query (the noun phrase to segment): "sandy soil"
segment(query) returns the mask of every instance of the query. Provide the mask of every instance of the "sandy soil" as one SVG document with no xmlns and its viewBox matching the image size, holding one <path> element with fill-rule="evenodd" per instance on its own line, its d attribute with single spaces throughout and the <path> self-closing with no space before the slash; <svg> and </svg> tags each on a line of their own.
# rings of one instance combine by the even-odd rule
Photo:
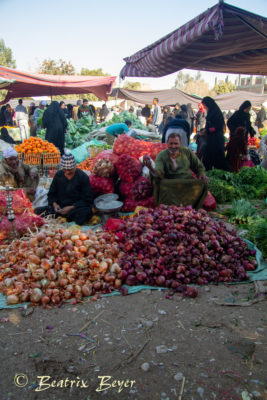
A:
<svg viewBox="0 0 267 400">
<path fill-rule="evenodd" d="M 254 284 L 242 284 L 233 286 L 212 286 L 200 288 L 197 299 L 183 299 L 176 295 L 170 300 L 165 298 L 167 292 L 145 290 L 134 295 L 102 298 L 95 302 L 87 301 L 78 305 L 67 305 L 49 310 L 37 306 L 32 313 L 22 309 L 0 310 L 0 382 L 1 400 L 63 400 L 68 399 L 91 400 L 135 399 L 150 400 L 214 400 L 243 399 L 261 399 L 267 399 L 266 371 L 267 355 L 266 337 L 267 325 L 266 300 L 247 307 L 217 305 L 221 302 L 232 304 L 253 299 Z M 83 332 L 86 337 L 71 336 Z M 250 395 L 244 398 L 246 390 Z"/>
</svg>

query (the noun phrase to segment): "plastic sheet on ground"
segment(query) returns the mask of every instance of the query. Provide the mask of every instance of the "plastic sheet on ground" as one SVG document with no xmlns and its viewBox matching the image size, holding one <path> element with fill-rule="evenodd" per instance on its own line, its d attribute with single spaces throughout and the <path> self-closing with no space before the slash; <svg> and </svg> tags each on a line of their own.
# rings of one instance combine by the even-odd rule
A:
<svg viewBox="0 0 267 400">
<path fill-rule="evenodd" d="M 256 250 L 256 258 L 258 265 L 257 269 L 254 271 L 248 271 L 248 274 L 250 277 L 249 281 L 240 282 L 236 282 L 232 283 L 233 285 L 250 283 L 254 281 L 267 280 L 267 265 L 264 260 L 262 254 L 258 248 L 251 242 L 247 240 L 243 239 L 244 241 L 248 243 L 248 247 L 251 251 L 252 249 Z M 167 288 L 144 285 L 130 286 L 125 285 L 128 289 L 128 294 L 134 294 L 146 289 L 153 290 L 167 290 Z M 31 303 L 26 303 L 11 305 L 6 305 L 6 297 L 0 292 L 0 309 L 4 309 L 19 308 Z M 116 295 L 121 295 L 120 291 L 114 291 L 109 294 L 100 294 L 101 297 L 108 297 Z M 198 285 L 193 285 L 196 286 Z"/>
</svg>

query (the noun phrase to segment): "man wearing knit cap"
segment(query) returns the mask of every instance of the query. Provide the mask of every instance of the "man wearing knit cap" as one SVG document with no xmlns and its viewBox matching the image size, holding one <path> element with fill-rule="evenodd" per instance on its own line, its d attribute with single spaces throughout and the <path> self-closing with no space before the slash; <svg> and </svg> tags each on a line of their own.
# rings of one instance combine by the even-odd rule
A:
<svg viewBox="0 0 267 400">
<path fill-rule="evenodd" d="M 61 159 L 61 170 L 58 171 L 54 177 L 48 193 L 48 198 L 49 210 L 45 210 L 49 213 L 55 214 L 57 216 L 61 216 L 66 218 L 68 222 L 73 221 L 77 224 L 81 225 L 89 221 L 92 215 L 93 194 L 90 185 L 89 179 L 85 172 L 77 168 L 75 159 L 72 154 L 64 154 Z"/>
<path fill-rule="evenodd" d="M 23 188 L 26 195 L 32 202 L 35 197 L 37 187 L 39 182 L 39 178 L 37 169 L 26 164 L 19 160 L 18 154 L 14 149 L 10 147 L 3 152 L 3 156 L 0 163 L 0 180 L 4 185 L 7 181 L 13 188 Z"/>
</svg>

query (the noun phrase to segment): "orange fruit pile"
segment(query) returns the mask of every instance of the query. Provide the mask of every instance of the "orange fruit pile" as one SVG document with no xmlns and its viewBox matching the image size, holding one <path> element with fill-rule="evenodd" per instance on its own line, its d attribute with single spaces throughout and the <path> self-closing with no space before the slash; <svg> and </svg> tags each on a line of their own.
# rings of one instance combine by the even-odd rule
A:
<svg viewBox="0 0 267 400">
<path fill-rule="evenodd" d="M 17 145 L 15 146 L 15 150 L 19 153 L 31 153 L 35 154 L 50 153 L 59 154 L 59 150 L 51 143 L 46 140 L 42 140 L 41 138 L 35 137 L 30 137 L 29 139 L 25 139 L 23 143 L 21 145 Z"/>
</svg>

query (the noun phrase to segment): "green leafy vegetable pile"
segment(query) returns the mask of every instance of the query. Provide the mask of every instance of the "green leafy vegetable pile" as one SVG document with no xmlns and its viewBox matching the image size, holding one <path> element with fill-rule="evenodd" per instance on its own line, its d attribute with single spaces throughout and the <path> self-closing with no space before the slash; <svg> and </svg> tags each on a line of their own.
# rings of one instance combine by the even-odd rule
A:
<svg viewBox="0 0 267 400">
<path fill-rule="evenodd" d="M 252 242 L 260 249 L 262 253 L 264 258 L 267 258 L 267 222 L 266 218 L 264 218 L 258 217 L 251 222 L 248 227 L 248 232 L 245 237 Z"/>
<path fill-rule="evenodd" d="M 209 189 L 218 203 L 223 203 L 230 202 L 236 199 L 246 198 L 249 199 L 258 199 L 267 197 L 267 171 L 259 165 L 252 168 L 244 167 L 237 173 L 227 172 L 222 170 L 212 169 L 211 171 L 207 171 L 207 175 L 210 178 Z"/>
<path fill-rule="evenodd" d="M 77 147 L 87 141 L 88 141 L 88 136 L 91 132 L 110 125 L 119 123 L 123 123 L 127 120 L 131 120 L 132 124 L 131 128 L 134 129 L 134 128 L 138 129 L 147 130 L 147 129 L 140 121 L 135 114 L 125 111 L 119 114 L 115 114 L 111 120 L 97 124 L 92 116 L 87 116 L 80 119 L 76 122 L 72 119 L 68 119 L 68 125 L 66 135 L 65 137 L 66 141 L 66 147 L 72 149 Z"/>
</svg>

